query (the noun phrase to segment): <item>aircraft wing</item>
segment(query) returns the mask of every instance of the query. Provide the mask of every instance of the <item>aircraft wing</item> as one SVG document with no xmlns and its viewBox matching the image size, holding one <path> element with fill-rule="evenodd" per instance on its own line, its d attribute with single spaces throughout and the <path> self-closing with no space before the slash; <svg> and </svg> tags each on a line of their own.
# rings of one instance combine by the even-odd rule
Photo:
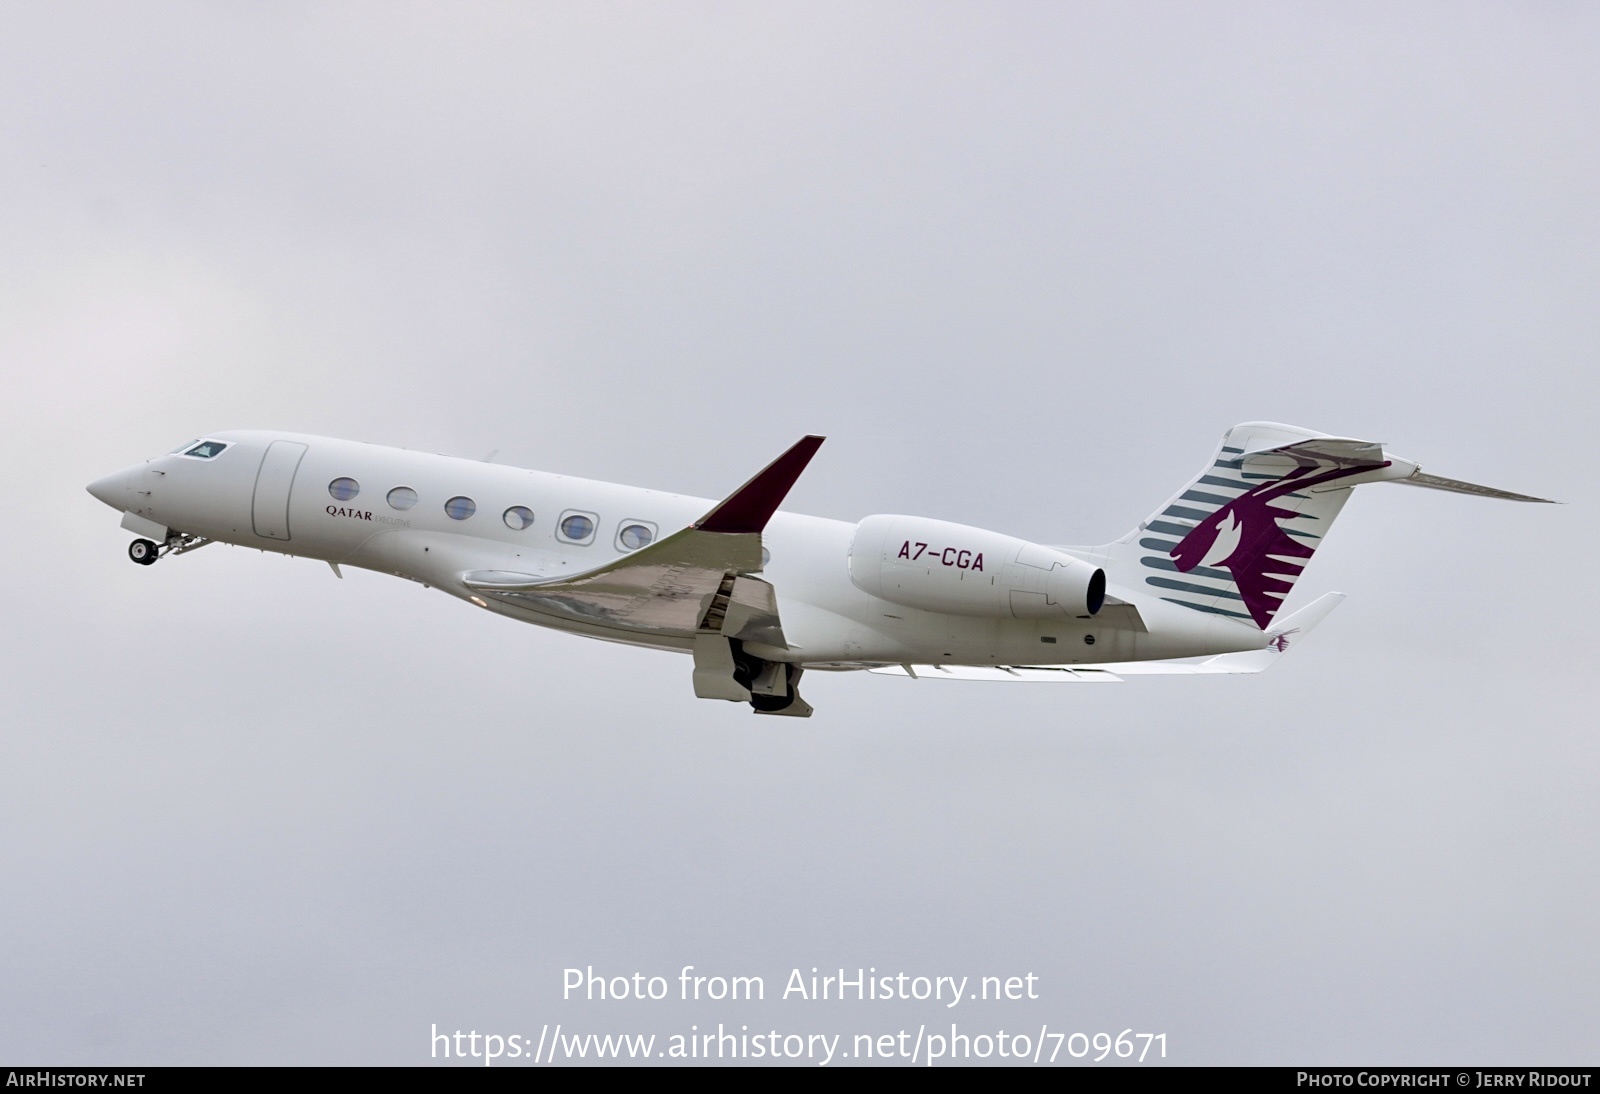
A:
<svg viewBox="0 0 1600 1094">
<path fill-rule="evenodd" d="M 1076 666 L 990 666 L 894 665 L 870 669 L 874 673 L 924 679 L 980 680 L 998 682 L 1099 683 L 1118 682 L 1130 675 L 1259 674 L 1276 663 L 1282 655 L 1332 612 L 1345 597 L 1343 593 L 1329 593 L 1277 623 L 1265 635 L 1265 648 L 1198 658 L 1111 663 Z"/>
<path fill-rule="evenodd" d="M 751 575 L 763 568 L 761 538 L 765 526 L 824 439 L 807 435 L 694 524 L 628 555 L 577 575 L 552 578 L 494 570 L 471 571 L 461 576 L 465 585 L 484 597 L 610 627 L 692 638 L 698 631 L 715 630 L 728 637 L 786 648 L 772 585 Z"/>
</svg>

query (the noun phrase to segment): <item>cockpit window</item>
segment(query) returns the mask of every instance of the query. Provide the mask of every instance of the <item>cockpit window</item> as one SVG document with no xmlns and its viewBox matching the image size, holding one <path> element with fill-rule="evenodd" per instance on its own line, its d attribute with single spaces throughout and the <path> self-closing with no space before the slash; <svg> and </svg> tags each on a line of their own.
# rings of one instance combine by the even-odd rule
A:
<svg viewBox="0 0 1600 1094">
<path fill-rule="evenodd" d="M 207 440 L 198 443 L 184 451 L 182 455 L 200 459 L 210 459 L 216 457 L 229 446 L 226 442 Z"/>
<path fill-rule="evenodd" d="M 183 443 L 171 450 L 170 454 L 182 454 L 189 448 L 198 442 L 192 439 Z"/>
</svg>

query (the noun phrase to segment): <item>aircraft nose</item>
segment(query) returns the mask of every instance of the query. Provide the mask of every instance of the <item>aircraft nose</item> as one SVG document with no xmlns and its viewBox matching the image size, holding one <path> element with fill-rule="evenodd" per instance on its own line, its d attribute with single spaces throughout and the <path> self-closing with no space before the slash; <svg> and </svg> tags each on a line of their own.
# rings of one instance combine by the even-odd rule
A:
<svg viewBox="0 0 1600 1094">
<path fill-rule="evenodd" d="M 129 510 L 129 490 L 128 481 L 132 469 L 125 469 L 98 479 L 88 485 L 86 490 L 98 500 L 119 511 Z"/>
</svg>

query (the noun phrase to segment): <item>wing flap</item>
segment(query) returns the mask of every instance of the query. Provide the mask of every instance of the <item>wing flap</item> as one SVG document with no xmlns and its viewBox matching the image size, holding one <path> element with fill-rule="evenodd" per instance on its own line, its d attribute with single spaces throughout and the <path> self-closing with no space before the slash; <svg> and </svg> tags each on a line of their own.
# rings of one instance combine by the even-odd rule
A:
<svg viewBox="0 0 1600 1094">
<path fill-rule="evenodd" d="M 692 634 L 699 627 L 727 574 L 760 566 L 760 536 L 725 536 L 688 529 L 681 530 L 631 555 L 585 573 L 569 577 L 524 580 L 501 571 L 474 571 L 463 575 L 463 584 L 480 594 L 504 602 L 603 625 L 657 633 Z"/>
</svg>

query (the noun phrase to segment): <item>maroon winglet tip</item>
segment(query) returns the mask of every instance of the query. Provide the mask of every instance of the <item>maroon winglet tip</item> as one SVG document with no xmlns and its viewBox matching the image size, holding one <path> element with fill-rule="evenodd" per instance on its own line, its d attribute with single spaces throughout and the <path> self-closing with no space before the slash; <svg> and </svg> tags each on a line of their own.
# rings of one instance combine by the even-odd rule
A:
<svg viewBox="0 0 1600 1094">
<path fill-rule="evenodd" d="M 808 434 L 717 506 L 693 527 L 701 531 L 740 534 L 760 533 L 826 438 Z"/>
</svg>

